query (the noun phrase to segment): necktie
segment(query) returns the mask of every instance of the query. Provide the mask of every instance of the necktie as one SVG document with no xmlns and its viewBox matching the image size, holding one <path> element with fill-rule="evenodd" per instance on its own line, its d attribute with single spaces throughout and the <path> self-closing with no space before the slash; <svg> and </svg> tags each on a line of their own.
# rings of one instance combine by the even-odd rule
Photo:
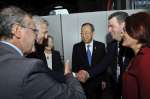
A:
<svg viewBox="0 0 150 99">
<path fill-rule="evenodd" d="M 89 65 L 91 65 L 91 60 L 92 58 L 91 53 L 89 48 L 90 46 L 91 45 L 87 45 L 87 53 Z"/>
</svg>

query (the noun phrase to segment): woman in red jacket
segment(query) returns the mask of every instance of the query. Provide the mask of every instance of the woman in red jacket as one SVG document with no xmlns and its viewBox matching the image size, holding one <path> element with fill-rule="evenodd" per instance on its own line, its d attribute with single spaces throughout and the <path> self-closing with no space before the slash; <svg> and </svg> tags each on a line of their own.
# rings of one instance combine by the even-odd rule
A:
<svg viewBox="0 0 150 99">
<path fill-rule="evenodd" d="M 122 33 L 123 41 L 123 46 L 129 47 L 130 49 L 131 47 L 135 54 L 135 56 L 131 61 L 126 71 L 123 76 L 123 99 L 150 99 L 150 14 L 145 12 L 140 12 L 127 17 L 125 24 L 126 25 L 125 29 L 126 29 L 124 33 Z"/>
</svg>

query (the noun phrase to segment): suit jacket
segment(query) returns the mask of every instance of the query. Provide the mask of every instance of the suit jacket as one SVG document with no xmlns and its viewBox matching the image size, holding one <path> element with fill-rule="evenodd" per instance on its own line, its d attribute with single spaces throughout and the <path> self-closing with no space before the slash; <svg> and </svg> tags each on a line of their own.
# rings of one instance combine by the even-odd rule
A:
<svg viewBox="0 0 150 99">
<path fill-rule="evenodd" d="M 89 64 L 86 52 L 85 43 L 83 42 L 78 43 L 74 45 L 73 49 L 72 58 L 72 67 L 74 72 L 78 72 L 80 70 L 84 70 L 88 71 L 94 66 L 100 62 L 103 58 L 105 54 L 105 47 L 104 43 L 99 42 L 97 41 L 93 41 L 93 49 L 92 58 L 91 67 Z M 95 77 L 91 78 L 85 83 L 82 84 L 85 91 L 88 99 L 95 99 L 100 98 L 101 82 L 101 81 L 103 78 L 103 76 L 102 75 L 98 75 Z"/>
<path fill-rule="evenodd" d="M 53 75 L 54 79 L 60 82 L 65 82 L 64 71 L 64 67 L 62 63 L 60 53 L 58 51 L 54 50 L 52 50 L 52 70 L 51 74 Z M 45 52 L 41 52 L 41 53 L 36 54 L 36 58 L 43 60 L 43 61 L 47 67 L 48 67 L 48 66 L 45 54 L 43 53 Z"/>
<path fill-rule="evenodd" d="M 128 69 L 126 71 L 123 76 L 123 99 L 150 99 L 150 59 L 149 61 L 150 57 L 150 48 L 146 47 L 144 48 L 142 48 L 138 53 L 132 60 L 129 65 Z"/>
<path fill-rule="evenodd" d="M 115 40 L 111 42 L 107 44 L 107 51 L 104 57 L 101 62 L 89 70 L 89 73 L 91 77 L 95 77 L 95 76 L 100 74 L 104 72 L 107 68 L 109 66 L 111 67 L 112 77 L 113 80 L 114 78 L 114 81 L 117 81 L 116 75 L 117 65 L 117 56 L 118 58 L 118 63 L 120 67 L 121 71 L 121 76 L 122 74 L 127 66 L 128 66 L 128 64 L 131 59 L 134 55 L 133 51 L 130 49 L 122 46 L 121 43 L 123 42 L 120 42 L 119 47 L 120 49 L 118 54 L 118 48 L 117 41 Z"/>
<path fill-rule="evenodd" d="M 60 83 L 53 79 L 51 75 L 51 71 L 46 67 L 42 61 L 35 59 L 30 59 L 20 55 L 15 49 L 8 45 L 0 42 L 0 80 L 1 78 L 0 85 L 0 99 L 85 99 L 84 92 L 83 92 L 79 82 L 74 78 L 73 79 L 72 75 L 67 75 L 66 78 L 66 83 Z"/>
<path fill-rule="evenodd" d="M 62 72 L 63 73 L 64 69 L 63 66 L 64 68 L 62 61 L 61 62 L 61 57 L 59 52 L 55 50 L 52 50 L 52 70 L 58 72 Z M 40 54 L 42 55 L 37 55 L 38 58 L 44 61 L 45 64 L 48 65 L 47 62 L 45 54 Z"/>
<path fill-rule="evenodd" d="M 83 42 L 78 43 L 73 46 L 72 59 L 72 63 L 73 71 L 76 72 L 77 72 L 82 69 L 87 71 L 91 69 L 92 66 L 94 66 L 100 62 L 105 54 L 105 47 L 104 43 L 99 42 L 97 41 L 93 41 L 93 48 L 92 59 L 91 66 L 89 65 L 87 56 L 86 52 L 85 43 Z"/>
<path fill-rule="evenodd" d="M 58 81 L 61 82 L 65 82 L 64 72 L 64 68 L 62 67 L 64 67 L 61 61 L 61 57 L 59 52 L 54 50 L 52 52 L 52 65 L 53 71 L 52 69 L 51 75 L 53 75 L 53 78 Z M 36 51 L 32 53 L 27 56 L 29 58 L 35 58 L 39 59 L 43 61 L 45 65 L 44 66 L 48 67 L 47 60 L 46 62 L 46 57 L 44 53 L 44 51 L 45 45 L 41 44 L 35 43 Z"/>
</svg>

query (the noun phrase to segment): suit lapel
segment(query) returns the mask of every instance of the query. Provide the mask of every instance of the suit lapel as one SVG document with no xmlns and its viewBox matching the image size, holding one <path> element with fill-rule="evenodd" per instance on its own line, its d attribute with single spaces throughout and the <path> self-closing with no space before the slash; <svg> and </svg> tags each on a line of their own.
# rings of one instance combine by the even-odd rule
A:
<svg viewBox="0 0 150 99">
<path fill-rule="evenodd" d="M 83 42 L 81 42 L 81 53 L 86 62 L 87 64 L 88 62 L 88 60 L 86 52 L 85 43 Z"/>
<path fill-rule="evenodd" d="M 93 46 L 92 59 L 92 64 L 93 64 L 95 56 L 96 56 L 97 48 L 96 43 L 97 42 L 93 41 Z"/>
</svg>

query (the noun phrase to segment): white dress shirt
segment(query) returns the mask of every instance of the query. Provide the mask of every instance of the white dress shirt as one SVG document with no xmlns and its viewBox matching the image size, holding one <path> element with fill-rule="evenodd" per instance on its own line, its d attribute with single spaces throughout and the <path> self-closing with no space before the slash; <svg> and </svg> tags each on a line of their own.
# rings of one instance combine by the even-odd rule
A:
<svg viewBox="0 0 150 99">
<path fill-rule="evenodd" d="M 50 53 L 51 54 L 45 53 L 47 64 L 50 69 L 52 69 L 52 54 Z"/>
</svg>

